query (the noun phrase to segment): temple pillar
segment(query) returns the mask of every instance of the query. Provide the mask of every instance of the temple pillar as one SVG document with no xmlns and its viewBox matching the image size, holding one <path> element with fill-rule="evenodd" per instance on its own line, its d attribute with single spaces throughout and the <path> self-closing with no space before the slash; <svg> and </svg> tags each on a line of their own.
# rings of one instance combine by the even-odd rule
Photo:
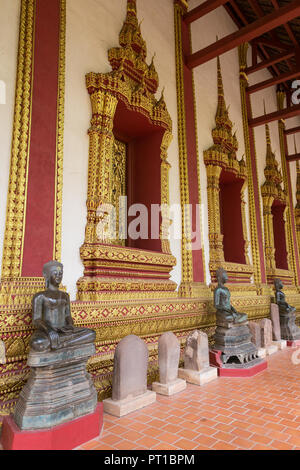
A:
<svg viewBox="0 0 300 470">
<path fill-rule="evenodd" d="M 90 140 L 90 145 L 88 171 L 88 185 L 87 208 L 87 221 L 85 239 L 85 243 L 92 243 L 97 241 L 97 235 L 96 230 L 98 221 L 97 210 L 99 206 L 111 203 L 110 197 L 112 168 L 112 161 L 111 157 L 114 143 L 113 128 L 113 121 L 117 104 L 117 98 L 109 93 L 100 90 L 95 93 L 91 94 L 92 114 L 91 126 L 88 132 Z M 111 243 L 108 238 L 105 243 Z"/>
<path fill-rule="evenodd" d="M 191 53 L 190 27 L 184 23 L 183 16 L 187 10 L 187 2 L 183 0 L 174 0 L 175 34 L 177 85 L 178 127 L 179 151 L 180 179 L 180 186 L 182 213 L 182 280 L 178 293 L 183 297 L 197 297 L 203 294 L 209 295 L 206 285 L 205 266 L 203 242 L 201 248 L 192 249 L 192 232 L 196 230 L 196 220 L 198 215 L 201 222 L 201 206 L 200 183 L 198 149 L 196 123 L 196 115 L 193 72 L 184 64 L 184 55 Z"/>
<path fill-rule="evenodd" d="M 298 287 L 300 280 L 300 266 L 299 253 L 297 241 L 297 237 L 295 217 L 291 180 L 289 163 L 287 162 L 286 157 L 288 154 L 287 138 L 285 132 L 285 123 L 283 119 L 278 122 L 278 127 L 281 156 L 281 163 L 283 179 L 284 189 L 287 195 L 286 227 L 289 258 L 292 270 L 294 274 L 294 285 Z M 277 104 L 278 110 L 282 110 L 284 106 L 285 93 L 279 89 L 277 92 Z"/>
<path fill-rule="evenodd" d="M 23 385 L 27 370 L 26 362 L 29 338 L 32 332 L 31 319 L 31 303 L 33 294 L 44 288 L 44 280 L 41 276 L 42 265 L 51 259 L 61 260 L 61 227 L 64 101 L 65 45 L 65 18 L 66 0 L 21 0 L 16 88 L 11 157 L 1 279 L 0 284 L 0 339 L 4 342 L 6 351 L 5 364 L 0 364 L 0 419 L 12 409 L 19 392 Z"/>
<path fill-rule="evenodd" d="M 258 293 L 268 293 L 266 286 L 267 281 L 266 276 L 266 270 L 264 253 L 263 234 L 263 230 L 261 220 L 261 215 L 259 195 L 259 190 L 256 153 L 255 146 L 254 133 L 253 129 L 248 126 L 248 121 L 252 116 L 250 97 L 247 92 L 248 82 L 248 78 L 245 72 L 247 65 L 247 58 L 248 44 L 246 43 L 239 46 L 240 82 L 240 88 L 243 124 L 248 182 L 249 206 L 250 233 L 254 275 L 254 281 L 256 285 Z"/>
<path fill-rule="evenodd" d="M 209 238 L 210 258 L 214 260 L 214 262 L 221 264 L 224 263 L 223 239 L 223 235 L 221 234 L 220 217 L 220 212 L 219 195 L 220 191 L 219 182 L 222 169 L 220 166 L 210 165 L 206 165 L 207 173 L 207 192 L 209 211 L 208 210 L 209 228 Z"/>
<path fill-rule="evenodd" d="M 297 161 L 296 164 L 297 173 L 296 188 L 296 197 L 297 203 L 295 209 L 295 215 L 296 231 L 298 247 L 298 252 L 299 254 L 300 240 L 300 168 L 299 161 Z"/>
</svg>

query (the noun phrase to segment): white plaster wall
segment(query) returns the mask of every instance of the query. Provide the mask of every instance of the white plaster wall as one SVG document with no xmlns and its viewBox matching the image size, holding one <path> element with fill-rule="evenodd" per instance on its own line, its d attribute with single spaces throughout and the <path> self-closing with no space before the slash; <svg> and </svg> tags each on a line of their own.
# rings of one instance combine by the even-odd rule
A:
<svg viewBox="0 0 300 470">
<path fill-rule="evenodd" d="M 287 136 L 288 152 L 290 155 L 295 153 L 295 146 L 294 139 L 295 137 L 296 147 L 297 153 L 300 153 L 300 133 L 295 133 L 297 134 Z M 297 202 L 296 197 L 296 190 L 297 177 L 296 162 L 290 162 L 289 164 L 290 166 L 291 180 L 292 188 L 293 200 L 294 208 Z M 296 127 L 300 125 L 300 117 L 294 117 L 286 121 L 286 129 Z"/>
<path fill-rule="evenodd" d="M 20 5 L 20 0 L 0 0 L 0 81 L 5 82 L 6 96 L 5 104 L 0 104 L 0 186 L 1 190 L 0 209 L 0 270 L 2 267 L 2 258 L 6 213 L 7 195 L 9 175 L 11 144 L 13 123 L 14 105 L 17 60 Z"/>
<path fill-rule="evenodd" d="M 201 196 L 204 214 L 204 222 L 203 233 L 205 254 L 206 274 L 206 282 L 210 284 L 210 276 L 208 267 L 209 259 L 208 226 L 207 181 L 206 168 L 203 159 L 203 151 L 212 146 L 213 142 L 211 131 L 215 128 L 215 116 L 217 108 L 217 59 L 214 59 L 194 69 L 195 90 L 196 98 L 198 139 L 198 143 L 200 170 L 200 176 Z M 245 153 L 239 82 L 239 71 L 238 50 L 234 49 L 222 55 L 220 58 L 226 104 L 230 105 L 229 114 L 231 121 L 233 122 L 239 144 L 238 159 Z M 216 35 L 220 39 L 238 29 L 223 7 L 221 7 L 214 11 L 194 22 L 191 27 L 192 35 L 192 46 L 193 52 L 202 49 L 216 41 Z M 245 195 L 246 205 L 246 214 L 248 234 L 248 239 L 250 240 L 248 203 L 248 192 L 247 190 Z M 191 9 L 200 4 L 199 0 L 191 0 L 189 3 Z M 251 260 L 251 251 L 249 250 L 250 262 Z"/>
<path fill-rule="evenodd" d="M 217 59 L 214 59 L 194 69 L 197 113 L 198 143 L 200 166 L 200 174 L 201 194 L 204 212 L 204 225 L 203 229 L 206 269 L 206 281 L 211 282 L 208 268 L 209 256 L 208 229 L 207 182 L 206 169 L 203 160 L 203 151 L 213 144 L 211 132 L 215 125 L 215 115 L 217 107 Z M 226 104 L 230 105 L 229 116 L 235 127 L 239 144 L 238 159 L 245 151 L 240 98 L 238 48 L 224 54 L 220 57 Z M 192 52 L 202 49 L 216 41 L 216 36 L 220 39 L 237 30 L 237 27 L 223 7 L 219 8 L 193 23 L 191 27 L 192 35 Z M 275 87 L 271 87 L 251 95 L 253 117 L 262 115 L 264 111 L 264 99 L 267 113 L 277 111 L 276 92 Z M 255 136 L 259 189 L 265 180 L 264 174 L 266 151 L 265 126 L 255 127 Z M 277 121 L 269 123 L 272 147 L 281 166 L 281 157 Z M 249 76 L 249 84 L 251 85 L 271 78 L 269 71 L 263 70 Z M 296 200 L 296 163 L 291 165 L 291 176 L 293 188 L 293 196 Z M 248 194 L 246 194 L 246 210 L 248 237 L 250 241 L 249 207 Z M 287 127 L 293 127 L 300 124 L 298 117 L 287 121 Z M 199 0 L 189 0 L 189 10 L 200 4 Z M 292 141 L 293 137 L 288 136 L 290 153 L 294 153 Z M 248 50 L 248 64 L 251 65 L 251 46 Z M 260 196 L 261 213 L 262 215 L 262 200 Z M 300 139 L 300 134 L 299 133 L 296 140 Z M 251 248 L 249 252 L 251 262 Z M 300 140 L 298 147 L 300 150 Z"/>
<path fill-rule="evenodd" d="M 105 73 L 111 70 L 107 57 L 108 48 L 119 46 L 119 33 L 126 15 L 126 0 L 72 0 L 67 2 L 66 59 L 66 90 L 65 113 L 64 158 L 63 210 L 62 227 L 62 261 L 65 266 L 64 283 L 71 295 L 71 300 L 76 298 L 76 282 L 83 273 L 83 267 L 79 254 L 79 249 L 83 242 L 86 219 L 87 178 L 88 164 L 88 140 L 87 131 L 90 125 L 91 111 L 90 101 L 85 85 L 85 74 L 92 71 Z M 147 0 L 138 0 L 137 5 L 139 22 L 143 19 L 142 34 L 147 43 L 148 51 L 147 61 L 149 64 L 155 51 L 155 64 L 160 80 L 160 87 L 157 95 L 159 99 L 161 89 L 165 85 L 165 100 L 173 122 L 173 140 L 168 153 L 171 166 L 170 175 L 170 204 L 180 204 L 178 151 L 175 52 L 173 16 L 173 0 L 155 0 L 155 7 Z M 179 284 L 181 279 L 181 241 L 172 239 L 171 244 L 172 253 L 177 257 L 177 264 L 172 273 L 172 279 Z"/>
</svg>

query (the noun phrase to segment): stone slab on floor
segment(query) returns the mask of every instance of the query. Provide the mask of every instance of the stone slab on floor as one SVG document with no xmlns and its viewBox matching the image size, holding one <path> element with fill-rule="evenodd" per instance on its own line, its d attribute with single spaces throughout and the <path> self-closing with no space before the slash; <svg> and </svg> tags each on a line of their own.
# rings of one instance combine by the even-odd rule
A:
<svg viewBox="0 0 300 470">
<path fill-rule="evenodd" d="M 285 340 L 280 340 L 276 341 L 273 341 L 273 344 L 277 345 L 278 349 L 279 350 L 283 350 L 287 348 L 287 341 Z"/>
<path fill-rule="evenodd" d="M 147 390 L 147 392 L 141 395 L 120 400 L 113 400 L 110 398 L 103 401 L 104 411 L 105 412 L 112 415 L 117 417 L 121 417 L 126 415 L 132 412 L 145 407 L 155 402 L 156 400 L 156 392 Z"/>
<path fill-rule="evenodd" d="M 195 370 L 179 368 L 178 373 L 179 378 L 180 378 L 187 381 L 186 382 L 201 386 L 212 381 L 213 380 L 217 379 L 218 375 L 217 368 L 213 367 L 207 367 L 207 368 L 201 371 L 195 371 Z"/>
<path fill-rule="evenodd" d="M 158 382 L 153 382 L 152 385 L 152 390 L 159 394 L 170 396 L 180 392 L 186 389 L 186 381 L 178 378 L 178 379 L 172 382 L 167 384 L 163 384 Z"/>
<path fill-rule="evenodd" d="M 268 356 L 273 354 L 279 351 L 277 350 L 279 349 L 277 345 L 273 344 L 267 347 L 266 348 L 266 352 Z"/>
</svg>

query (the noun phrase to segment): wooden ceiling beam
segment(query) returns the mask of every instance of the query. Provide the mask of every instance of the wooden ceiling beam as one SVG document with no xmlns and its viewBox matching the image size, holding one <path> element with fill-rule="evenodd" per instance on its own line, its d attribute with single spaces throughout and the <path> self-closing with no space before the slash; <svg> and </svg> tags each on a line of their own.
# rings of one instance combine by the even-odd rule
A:
<svg viewBox="0 0 300 470">
<path fill-rule="evenodd" d="M 253 39 L 253 44 L 263 44 L 267 46 L 281 50 L 281 51 L 290 52 L 294 51 L 294 48 L 283 43 L 282 43 L 278 40 L 273 40 L 261 37 L 260 37 Z"/>
<path fill-rule="evenodd" d="M 300 114 L 300 105 L 293 105 L 295 106 L 285 108 L 281 110 L 273 112 L 274 113 L 265 114 L 261 116 L 254 118 L 248 120 L 249 127 L 255 127 L 266 124 L 266 123 L 294 117 Z"/>
<path fill-rule="evenodd" d="M 300 132 L 300 126 L 298 126 L 293 128 L 287 129 L 285 129 L 284 133 L 287 135 L 294 134 Z"/>
<path fill-rule="evenodd" d="M 227 0 L 208 0 L 203 3 L 197 7 L 196 7 L 188 12 L 183 16 L 183 20 L 184 20 L 186 24 L 189 24 L 204 16 L 210 12 L 214 10 L 229 1 Z"/>
<path fill-rule="evenodd" d="M 252 8 L 259 18 L 265 16 L 265 14 L 257 0 L 249 0 L 249 2 Z M 271 38 L 272 44 L 277 43 L 281 44 L 280 40 L 274 30 L 269 33 L 271 34 Z M 275 73 L 275 75 L 280 75 L 280 72 L 275 64 L 271 65 L 271 67 L 272 71 L 273 69 Z M 293 68 L 289 60 L 287 60 L 287 64 L 290 70 Z M 288 85 L 285 83 L 284 85 L 286 89 L 288 89 Z M 266 57 L 269 58 L 269 54 L 267 54 Z M 265 51 L 264 47 L 263 50 Z"/>
<path fill-rule="evenodd" d="M 238 46 L 243 43 L 255 38 L 298 16 L 300 16 L 300 4 L 299 0 L 293 0 L 291 3 L 261 18 L 233 33 L 217 41 L 213 44 L 201 50 L 186 56 L 185 61 L 187 66 L 191 69 L 196 67 Z"/>
<path fill-rule="evenodd" d="M 300 153 L 296 153 L 296 154 L 289 155 L 286 157 L 286 161 L 289 162 L 300 160 Z"/>
<path fill-rule="evenodd" d="M 285 73 L 267 80 L 258 83 L 248 87 L 247 92 L 251 94 L 252 93 L 256 92 L 268 87 L 294 79 L 298 77 L 300 77 L 300 70 L 299 70 L 294 71 Z"/>
<path fill-rule="evenodd" d="M 287 23 L 283 24 L 283 25 L 290 39 L 297 48 L 298 46 L 298 42 L 290 26 Z M 276 0 L 271 0 L 272 3 L 275 9 L 278 10 L 279 8 L 278 1 Z"/>
<path fill-rule="evenodd" d="M 274 56 L 270 56 L 269 60 L 259 62 L 255 65 L 248 67 L 247 67 L 245 71 L 247 75 L 254 73 L 262 69 L 267 68 L 279 62 L 283 61 L 292 57 L 295 55 L 295 51 L 293 52 L 285 52 L 281 54 Z"/>
</svg>

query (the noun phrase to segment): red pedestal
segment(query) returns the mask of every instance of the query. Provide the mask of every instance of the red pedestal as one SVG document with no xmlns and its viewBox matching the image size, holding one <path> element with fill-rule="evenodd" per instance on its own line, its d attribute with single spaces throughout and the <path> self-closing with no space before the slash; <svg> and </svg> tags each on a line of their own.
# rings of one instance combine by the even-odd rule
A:
<svg viewBox="0 0 300 470">
<path fill-rule="evenodd" d="M 287 346 L 290 347 L 299 347 L 300 345 L 300 340 L 289 341 L 288 339 L 287 344 Z"/>
<path fill-rule="evenodd" d="M 3 423 L 1 441 L 4 450 L 70 450 L 90 440 L 99 436 L 103 426 L 103 404 L 99 403 L 94 413 L 81 417 L 69 422 L 60 425 L 50 429 L 31 431 L 21 431 L 15 423 L 12 416 L 5 417 Z"/>
<path fill-rule="evenodd" d="M 211 366 L 217 367 L 218 371 L 218 377 L 251 377 L 266 369 L 268 365 L 266 360 L 262 361 L 261 363 L 257 364 L 252 367 L 242 369 L 234 368 L 224 368 L 221 360 L 221 356 L 222 352 L 215 350 L 209 351 L 210 361 Z"/>
</svg>

